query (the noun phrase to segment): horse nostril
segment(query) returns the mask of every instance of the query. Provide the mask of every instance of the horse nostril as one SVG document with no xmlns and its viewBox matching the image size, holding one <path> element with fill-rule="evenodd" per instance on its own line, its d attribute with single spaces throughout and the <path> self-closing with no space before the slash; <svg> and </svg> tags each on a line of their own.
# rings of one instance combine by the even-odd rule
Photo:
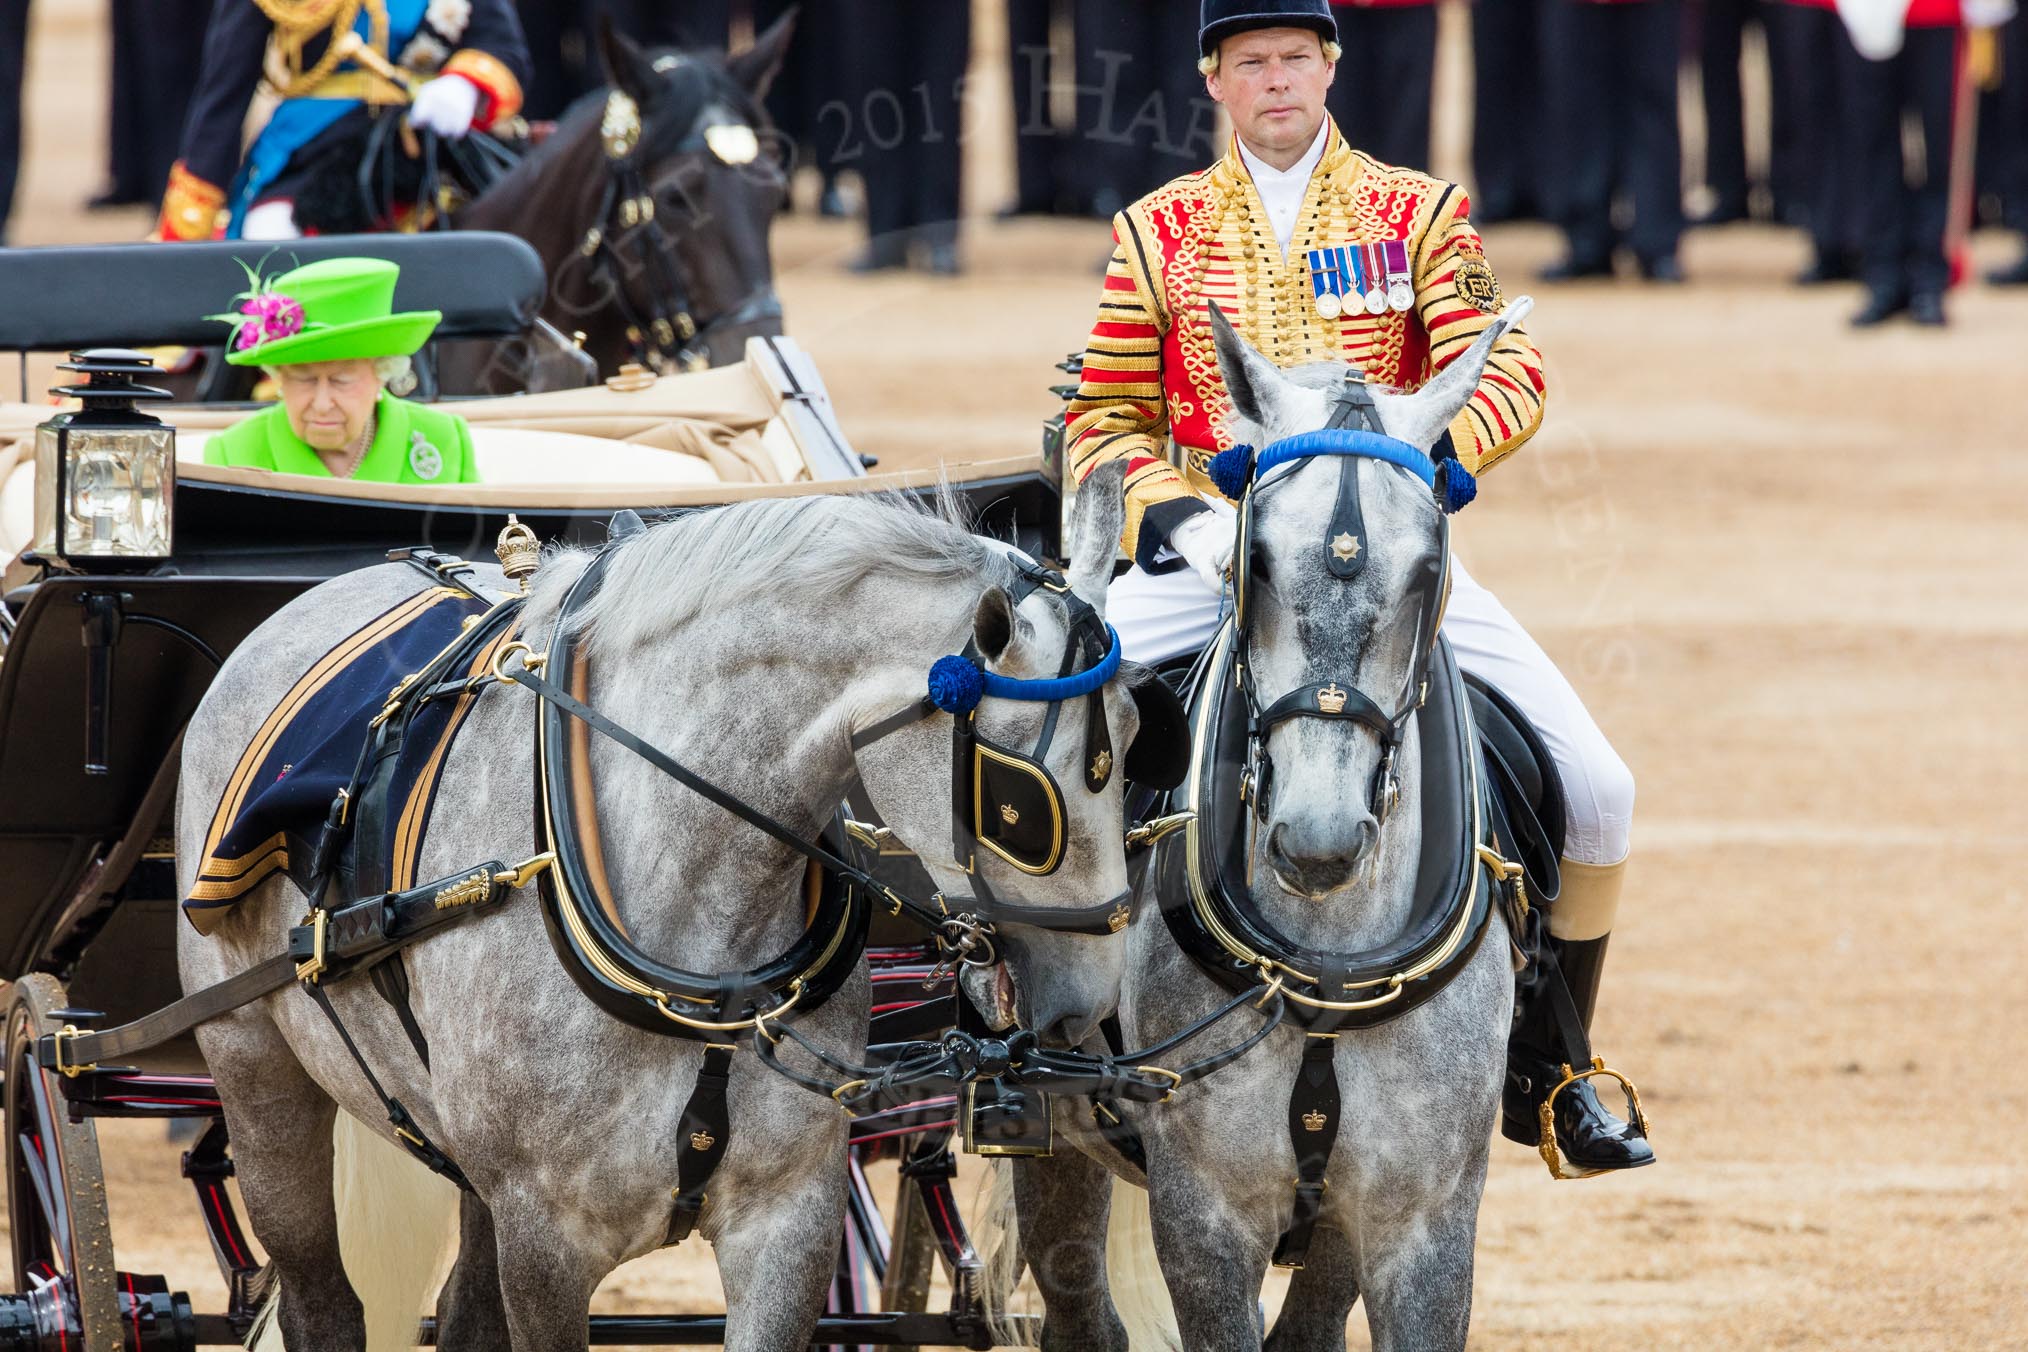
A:
<svg viewBox="0 0 2028 1352">
<path fill-rule="evenodd" d="M 1369 816 L 1355 823 L 1352 834 L 1349 861 L 1355 864 L 1364 859 L 1376 843 L 1378 834 L 1378 823 Z"/>
</svg>

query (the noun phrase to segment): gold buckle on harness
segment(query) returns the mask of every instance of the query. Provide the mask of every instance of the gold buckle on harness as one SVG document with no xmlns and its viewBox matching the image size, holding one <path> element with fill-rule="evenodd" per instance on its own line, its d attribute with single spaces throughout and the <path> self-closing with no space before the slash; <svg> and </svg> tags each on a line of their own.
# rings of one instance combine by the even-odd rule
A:
<svg viewBox="0 0 2028 1352">
<path fill-rule="evenodd" d="M 494 874 L 492 881 L 513 890 L 524 887 L 542 873 L 552 867 L 556 861 L 556 852 L 550 851 L 534 856 L 507 870 Z"/>
<path fill-rule="evenodd" d="M 503 645 L 494 655 L 491 661 L 488 674 L 493 680 L 504 683 L 518 683 L 515 677 L 506 673 L 504 665 L 509 656 L 518 651 L 522 656 L 522 667 L 528 671 L 539 672 L 546 666 L 547 654 L 534 652 L 525 642 L 516 640 Z"/>
<path fill-rule="evenodd" d="M 1525 885 L 1525 865 L 1516 861 L 1510 861 L 1482 843 L 1474 847 L 1478 857 L 1501 881 L 1512 882 L 1519 913 L 1524 918 L 1530 907 Z"/>
<path fill-rule="evenodd" d="M 52 1037 L 55 1060 L 55 1068 L 66 1078 L 74 1078 L 98 1068 L 96 1063 L 88 1063 L 79 1065 L 69 1064 L 65 1061 L 64 1048 L 66 1039 L 80 1036 L 82 1031 L 72 1024 L 65 1023 Z"/>
<path fill-rule="evenodd" d="M 307 915 L 302 923 L 312 927 L 313 937 L 313 952 L 310 958 L 298 964 L 296 971 L 296 979 L 315 983 L 327 969 L 327 936 L 329 912 L 322 908 L 317 908 Z"/>
<path fill-rule="evenodd" d="M 1560 1067 L 1564 1077 L 1551 1091 L 1538 1108 L 1539 1141 L 1538 1150 L 1555 1180 L 1576 1179 L 1594 1176 L 1597 1171 L 1569 1174 L 1563 1172 L 1562 1159 L 1555 1140 L 1553 1105 L 1558 1094 L 1574 1083 L 1601 1075 L 1610 1077 L 1619 1082 L 1625 1094 L 1633 1122 L 1645 1139 L 1649 1136 L 1650 1126 L 1641 1103 L 1637 1087 L 1623 1074 L 1606 1066 L 1602 1058 L 1594 1055 L 1589 1069 L 1575 1073 L 1567 1062 Z"/>
<path fill-rule="evenodd" d="M 1187 810 L 1149 820 L 1125 832 L 1124 844 L 1128 847 L 1151 845 L 1168 835 L 1187 826 L 1196 820 L 1196 812 Z"/>
</svg>

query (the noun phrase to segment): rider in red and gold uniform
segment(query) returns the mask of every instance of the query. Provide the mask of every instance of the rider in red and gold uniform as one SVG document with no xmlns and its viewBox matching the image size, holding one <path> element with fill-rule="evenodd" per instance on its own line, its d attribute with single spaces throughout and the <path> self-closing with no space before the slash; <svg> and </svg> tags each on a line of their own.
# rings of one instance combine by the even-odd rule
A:
<svg viewBox="0 0 2028 1352">
<path fill-rule="evenodd" d="M 1124 542 L 1135 566 L 1113 583 L 1107 610 L 1131 658 L 1153 662 L 1202 647 L 1216 631 L 1233 540 L 1232 509 L 1206 473 L 1209 457 L 1231 446 L 1225 393 L 1209 329 L 1208 302 L 1215 301 L 1247 339 L 1280 366 L 1330 359 L 1359 367 L 1373 383 L 1415 389 L 1468 348 L 1503 306 L 1498 285 L 1458 186 L 1377 161 L 1349 146 L 1323 109 L 1340 53 L 1328 0 L 1203 0 L 1200 63 L 1211 95 L 1228 109 L 1237 135 L 1220 163 L 1160 188 L 1115 217 L 1115 247 L 1070 418 L 1070 464 L 1079 479 L 1104 461 L 1125 460 L 1128 503 Z M 1442 628 L 1462 667 L 1498 685 L 1536 725 L 1554 758 L 1570 804 L 1563 893 L 1550 913 L 1551 942 L 1580 1014 L 1588 1024 L 1625 867 L 1633 779 L 1550 658 L 1454 557 L 1452 594 Z M 1546 390 L 1541 353 L 1518 328 L 1498 341 L 1477 391 L 1432 452 L 1480 474 L 1524 443 L 1540 425 Z M 1585 1080 L 1555 1097 L 1556 1142 L 1573 1174 L 1647 1165 L 1654 1157 L 1644 1135 L 1608 1112 Z M 1536 1110 L 1557 1082 L 1564 1052 L 1547 1000 L 1530 1001 L 1513 1038 L 1504 1111 L 1509 1136 L 1536 1143 Z"/>
</svg>

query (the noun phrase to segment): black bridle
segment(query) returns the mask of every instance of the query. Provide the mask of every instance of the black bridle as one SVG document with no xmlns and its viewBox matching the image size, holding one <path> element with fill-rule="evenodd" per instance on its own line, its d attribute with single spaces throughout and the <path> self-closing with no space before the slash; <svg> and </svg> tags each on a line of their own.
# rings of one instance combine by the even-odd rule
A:
<svg viewBox="0 0 2028 1352">
<path fill-rule="evenodd" d="M 1131 889 L 1102 902 L 1080 907 L 1029 906 L 999 899 L 978 865 L 982 849 L 1032 877 L 1054 873 L 1067 849 L 1067 814 L 1060 789 L 1045 763 L 1065 704 L 1074 699 L 1085 704 L 1085 736 L 1080 779 L 1087 793 L 1100 793 L 1111 780 L 1115 767 L 1102 690 L 1118 671 L 1121 659 L 1119 638 L 1059 574 L 1024 559 L 1016 559 L 1017 578 L 1007 592 L 1014 608 L 1041 589 L 1058 597 L 1067 611 L 1069 634 L 1055 680 L 1021 681 L 986 673 L 975 639 L 956 660 L 981 670 L 980 695 L 1044 703 L 1047 707 L 1036 743 L 1027 753 L 997 744 L 979 733 L 977 702 L 966 704 L 962 696 L 939 703 L 935 695 L 918 701 L 852 736 L 855 752 L 900 729 L 947 711 L 952 717 L 952 851 L 954 864 L 972 880 L 970 897 L 935 898 L 938 905 L 992 924 L 1019 924 L 1066 933 L 1109 934 L 1123 930 L 1135 913 Z M 1051 825 L 1046 835 L 1010 839 L 1011 831 L 1046 813 Z"/>
<path fill-rule="evenodd" d="M 727 310 L 699 324 L 685 283 L 675 263 L 675 242 L 662 226 L 641 151 L 642 134 L 638 104 L 616 88 L 609 92 L 600 131 L 606 159 L 606 180 L 598 208 L 577 249 L 607 286 L 626 325 L 627 340 L 636 359 L 657 372 L 697 371 L 709 367 L 709 342 L 716 332 L 782 318 L 781 302 L 771 282 L 763 282 Z M 719 156 L 707 137 L 706 121 L 713 111 L 707 105 L 674 153 Z M 626 283 L 631 274 L 645 278 L 645 305 L 636 305 Z M 629 245 L 623 254 L 615 237 Z"/>
<path fill-rule="evenodd" d="M 1250 482 L 1240 504 L 1233 566 L 1237 679 L 1250 715 L 1247 761 L 1241 795 L 1251 803 L 1254 821 L 1265 821 L 1273 784 L 1273 763 L 1267 744 L 1274 727 L 1295 717 L 1350 721 L 1368 728 L 1378 739 L 1382 753 L 1367 792 L 1367 810 L 1382 824 L 1400 797 L 1396 760 L 1410 719 L 1423 702 L 1430 660 L 1448 593 L 1450 548 L 1448 516 L 1439 512 L 1437 554 L 1431 572 L 1418 583 L 1416 654 L 1400 694 L 1389 710 L 1349 681 L 1343 686 L 1336 679 L 1300 685 L 1263 706 L 1254 676 L 1248 599 L 1253 521 L 1259 495 L 1279 479 L 1265 484 Z M 1325 455 L 1346 457 L 1332 514 L 1321 546 L 1326 567 L 1335 578 L 1357 577 L 1369 557 L 1361 507 L 1357 458 L 1381 459 L 1434 481 L 1438 470 L 1426 455 L 1383 432 L 1371 392 L 1356 370 L 1348 369 L 1325 429 L 1280 440 L 1262 451 L 1253 468 L 1255 477 L 1281 465 Z"/>
</svg>

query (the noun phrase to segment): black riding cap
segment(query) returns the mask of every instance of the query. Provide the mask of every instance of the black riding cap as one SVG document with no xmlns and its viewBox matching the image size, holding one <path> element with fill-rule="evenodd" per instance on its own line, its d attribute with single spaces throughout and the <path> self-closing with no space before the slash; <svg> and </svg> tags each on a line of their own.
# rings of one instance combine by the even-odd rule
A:
<svg viewBox="0 0 2028 1352">
<path fill-rule="evenodd" d="M 1326 41 L 1338 41 L 1338 32 L 1329 0 L 1201 0 L 1200 48 L 1205 56 L 1213 54 L 1224 39 L 1249 30 L 1280 27 L 1297 27 L 1313 29 Z"/>
</svg>

